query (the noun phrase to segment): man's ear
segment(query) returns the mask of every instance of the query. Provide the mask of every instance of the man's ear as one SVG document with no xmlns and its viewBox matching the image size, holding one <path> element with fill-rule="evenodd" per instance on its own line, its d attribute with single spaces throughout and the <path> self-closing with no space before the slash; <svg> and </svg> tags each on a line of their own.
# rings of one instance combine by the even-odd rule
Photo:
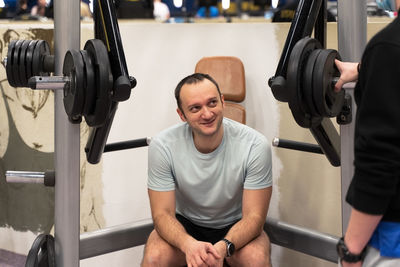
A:
<svg viewBox="0 0 400 267">
<path fill-rule="evenodd" d="M 223 108 L 225 108 L 225 104 L 224 97 L 225 96 L 221 95 L 221 100 Z"/>
<path fill-rule="evenodd" d="M 184 114 L 178 107 L 176 110 L 178 114 L 183 122 L 186 122 L 186 119 Z"/>
</svg>

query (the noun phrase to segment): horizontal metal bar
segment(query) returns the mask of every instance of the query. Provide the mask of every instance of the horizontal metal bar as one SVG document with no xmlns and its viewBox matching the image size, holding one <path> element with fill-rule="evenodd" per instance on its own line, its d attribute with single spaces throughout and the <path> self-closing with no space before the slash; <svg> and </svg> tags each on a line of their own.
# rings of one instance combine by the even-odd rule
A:
<svg viewBox="0 0 400 267">
<path fill-rule="evenodd" d="M 43 172 L 20 171 L 19 171 L 6 171 L 6 175 L 5 173 L 7 183 L 35 183 L 44 184 L 45 173 Z"/>
<path fill-rule="evenodd" d="M 150 144 L 151 140 L 150 136 L 146 138 L 144 138 L 133 140 L 119 142 L 107 144 L 105 145 L 104 152 L 109 152 L 122 150 L 135 148 L 147 146 Z"/>
<path fill-rule="evenodd" d="M 277 138 L 274 138 L 272 143 L 274 147 L 278 147 L 301 151 L 314 153 L 323 154 L 323 152 L 319 145 L 289 140 Z"/>
<path fill-rule="evenodd" d="M 101 255 L 145 244 L 149 235 L 153 229 L 153 224 L 151 219 L 149 219 L 133 223 L 107 228 L 92 232 L 85 233 L 80 235 L 80 259 L 84 259 Z"/>
<path fill-rule="evenodd" d="M 333 236 L 286 223 L 274 219 L 268 218 L 263 228 L 269 236 L 272 243 L 291 249 L 332 262 L 337 262 L 336 245 L 338 237 Z M 108 228 L 92 232 L 81 234 L 80 239 L 80 259 L 84 259 L 101 255 L 145 244 L 149 235 L 153 229 L 152 219 L 132 223 Z"/>
<path fill-rule="evenodd" d="M 44 184 L 45 186 L 49 186 L 51 187 L 55 185 L 55 171 L 53 170 L 47 170 L 44 172 L 20 171 L 7 171 L 5 175 L 6 177 L 6 181 L 9 183 L 35 183 Z"/>
<path fill-rule="evenodd" d="M 55 90 L 64 89 L 65 85 L 70 83 L 70 78 L 66 76 L 34 76 L 28 79 L 28 85 L 31 89 L 42 90 Z"/>
<path fill-rule="evenodd" d="M 338 237 L 312 230 L 302 227 L 289 224 L 275 219 L 267 218 L 264 228 L 270 239 L 271 243 L 284 247 L 309 255 L 335 263 L 339 262 L 336 250 L 336 245 L 339 239 Z"/>
<path fill-rule="evenodd" d="M 342 88 L 346 90 L 354 90 L 355 86 L 356 86 L 356 82 L 351 82 L 344 84 Z"/>
</svg>

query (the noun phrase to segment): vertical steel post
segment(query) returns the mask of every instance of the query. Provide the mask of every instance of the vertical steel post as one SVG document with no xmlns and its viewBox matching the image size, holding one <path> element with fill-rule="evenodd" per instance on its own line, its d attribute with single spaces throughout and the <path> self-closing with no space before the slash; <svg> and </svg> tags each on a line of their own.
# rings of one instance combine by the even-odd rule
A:
<svg viewBox="0 0 400 267">
<path fill-rule="evenodd" d="M 55 169 L 56 173 L 55 194 L 55 241 L 56 263 L 56 267 L 74 267 L 79 266 L 80 209 L 80 128 L 79 124 L 71 124 L 64 109 L 63 100 L 63 91 L 59 90 L 55 90 Z M 55 51 L 55 75 L 62 75 L 63 62 L 65 53 L 70 49 L 80 49 L 80 0 L 58 0 L 54 2 L 54 29 Z"/>
<path fill-rule="evenodd" d="M 343 61 L 347 61 L 360 62 L 366 43 L 367 13 L 367 5 L 366 0 L 354 0 L 350 1 L 346 0 L 338 0 L 338 48 Z M 348 222 L 350 216 L 351 208 L 345 201 L 345 196 L 354 173 L 353 163 L 354 159 L 354 124 L 356 108 L 354 101 L 352 101 L 353 115 L 353 121 L 349 125 L 340 125 L 341 139 L 341 170 L 342 204 L 342 230 L 344 235 L 347 228 Z M 353 90 L 348 92 L 354 100 Z"/>
</svg>

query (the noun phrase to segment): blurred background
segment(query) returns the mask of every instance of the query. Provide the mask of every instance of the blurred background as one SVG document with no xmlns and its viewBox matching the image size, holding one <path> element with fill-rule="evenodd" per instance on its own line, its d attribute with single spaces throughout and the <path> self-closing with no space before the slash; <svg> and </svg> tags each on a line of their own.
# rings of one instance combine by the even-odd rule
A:
<svg viewBox="0 0 400 267">
<path fill-rule="evenodd" d="M 269 20 L 273 22 L 290 22 L 294 15 L 299 0 L 114 0 L 117 11 L 118 18 L 123 19 L 151 19 L 168 23 L 186 23 L 195 22 L 199 19 L 217 19 L 229 22 L 235 19 L 244 20 L 254 17 Z M 53 0 L 0 0 L 0 19 L 27 20 L 47 20 L 53 18 Z M 368 16 L 394 16 L 390 12 L 380 9 L 377 5 L 374 0 L 368 0 Z M 93 1 L 89 0 L 81 0 L 81 15 L 82 19 L 91 19 L 93 8 Z M 328 21 L 336 21 L 337 11 L 337 4 L 336 0 L 328 0 Z"/>
</svg>

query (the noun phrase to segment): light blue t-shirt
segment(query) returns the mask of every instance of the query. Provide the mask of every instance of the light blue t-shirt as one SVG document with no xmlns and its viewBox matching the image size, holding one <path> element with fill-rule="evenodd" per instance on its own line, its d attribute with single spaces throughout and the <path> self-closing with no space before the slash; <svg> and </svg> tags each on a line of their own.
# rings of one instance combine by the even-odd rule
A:
<svg viewBox="0 0 400 267">
<path fill-rule="evenodd" d="M 266 137 L 251 128 L 229 119 L 223 118 L 224 135 L 221 144 L 213 152 L 205 154 L 198 151 L 194 144 L 191 129 L 187 123 L 178 124 L 163 131 L 151 140 L 148 155 L 148 188 L 155 191 L 170 191 L 175 190 L 176 202 L 176 212 L 184 216 L 199 226 L 214 228 L 222 228 L 240 219 L 242 215 L 242 197 L 243 189 L 263 189 L 272 185 L 272 174 L 271 149 Z"/>
</svg>

